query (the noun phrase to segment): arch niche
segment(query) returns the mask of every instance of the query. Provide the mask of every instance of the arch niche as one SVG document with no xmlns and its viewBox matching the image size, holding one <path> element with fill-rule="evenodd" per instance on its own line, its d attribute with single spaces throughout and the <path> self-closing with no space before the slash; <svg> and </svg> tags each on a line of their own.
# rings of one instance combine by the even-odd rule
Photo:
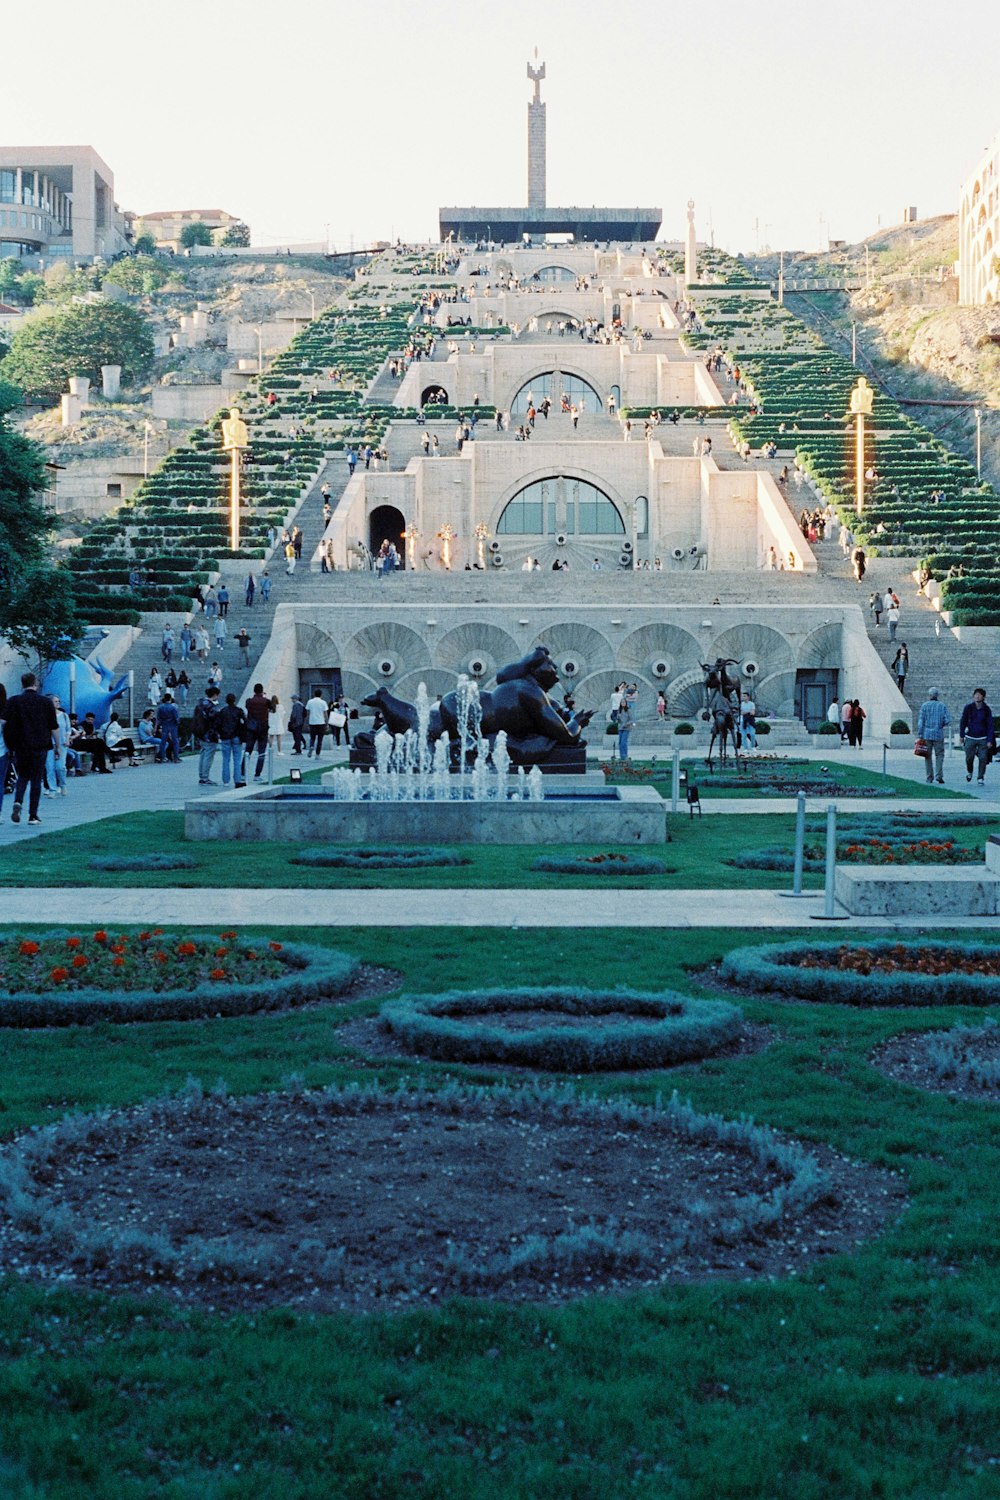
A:
<svg viewBox="0 0 1000 1500">
<path fill-rule="evenodd" d="M 383 504 L 373 508 L 369 516 L 369 548 L 373 555 L 377 555 L 384 539 L 394 544 L 399 557 L 398 568 L 406 568 L 406 549 L 402 537 L 406 524 L 403 514 L 394 506 Z"/>
<path fill-rule="evenodd" d="M 449 400 L 447 391 L 438 383 L 433 383 L 424 388 L 421 394 L 420 401 L 421 407 L 431 404 L 447 405 Z"/>
<path fill-rule="evenodd" d="M 516 393 L 509 407 L 512 416 L 523 416 L 527 410 L 529 393 L 533 396 L 536 406 L 547 396 L 555 412 L 559 412 L 561 395 L 565 391 L 571 404 L 579 405 L 581 396 L 584 396 L 586 412 L 592 414 L 600 414 L 603 409 L 602 399 L 598 391 L 585 377 L 563 370 L 557 371 L 550 370 L 540 372 L 522 384 Z"/>
</svg>

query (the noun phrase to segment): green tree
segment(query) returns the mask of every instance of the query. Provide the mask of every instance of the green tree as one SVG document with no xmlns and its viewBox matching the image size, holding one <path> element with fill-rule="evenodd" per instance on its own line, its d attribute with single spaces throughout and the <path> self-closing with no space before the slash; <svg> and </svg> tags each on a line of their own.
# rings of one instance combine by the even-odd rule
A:
<svg viewBox="0 0 1000 1500">
<path fill-rule="evenodd" d="M 52 565 L 38 567 L 27 573 L 5 604 L 0 628 L 13 649 L 31 660 L 39 678 L 43 680 L 50 663 L 72 656 L 83 634 L 84 627 L 76 613 L 71 576 L 66 568 Z"/>
<path fill-rule="evenodd" d="M 182 248 L 188 249 L 193 247 L 210 245 L 214 243 L 211 229 L 204 222 L 196 221 L 185 226 L 182 231 L 180 241 Z"/>
<path fill-rule="evenodd" d="M 0 299 L 7 300 L 25 305 L 31 305 L 36 299 L 44 285 L 44 278 L 38 273 L 26 270 L 16 258 L 3 256 L 0 260 Z"/>
<path fill-rule="evenodd" d="M 30 321 L 14 333 L 9 353 L 0 363 L 0 378 L 19 386 L 29 399 L 56 402 L 70 375 L 87 375 L 95 384 L 100 381 L 103 364 L 120 364 L 124 386 L 138 384 L 148 371 L 155 351 L 147 320 L 129 306 L 109 302 L 71 307 Z"/>
<path fill-rule="evenodd" d="M 241 221 L 229 226 L 225 232 L 220 242 L 223 247 L 250 247 L 250 233 L 249 226 Z"/>
<path fill-rule="evenodd" d="M 156 259 L 144 255 L 123 258 L 110 267 L 104 277 L 104 283 L 119 286 L 128 294 L 137 296 L 152 293 L 161 287 L 167 279 L 167 273 Z"/>
<path fill-rule="evenodd" d="M 134 248 L 137 255 L 148 256 L 153 256 L 156 252 L 156 243 L 152 235 L 146 233 L 139 236 L 135 241 Z"/>
</svg>

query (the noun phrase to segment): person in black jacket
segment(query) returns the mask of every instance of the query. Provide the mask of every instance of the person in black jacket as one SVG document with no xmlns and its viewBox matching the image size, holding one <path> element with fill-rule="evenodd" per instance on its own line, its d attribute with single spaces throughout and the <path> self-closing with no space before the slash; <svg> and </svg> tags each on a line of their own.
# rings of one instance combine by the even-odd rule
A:
<svg viewBox="0 0 1000 1500">
<path fill-rule="evenodd" d="M 233 785 L 239 787 L 246 785 L 243 773 L 243 758 L 246 729 L 246 715 L 238 704 L 234 693 L 229 693 L 223 706 L 216 715 L 215 724 L 218 730 L 222 753 L 222 784 L 229 786 L 231 768 Z"/>
<path fill-rule="evenodd" d="M 965 753 L 966 763 L 966 781 L 971 783 L 974 765 L 978 759 L 978 785 L 983 787 L 986 766 L 990 758 L 990 750 L 995 751 L 996 745 L 994 718 L 986 700 L 986 690 L 978 686 L 973 692 L 973 698 L 963 709 L 960 721 L 959 732 Z"/>
<path fill-rule="evenodd" d="M 58 753 L 60 746 L 58 722 L 55 709 L 50 698 L 39 693 L 35 673 L 27 672 L 22 675 L 22 692 L 9 700 L 6 708 L 5 741 L 15 758 L 17 775 L 11 819 L 15 824 L 20 822 L 25 788 L 30 788 L 28 825 L 39 824 L 38 810 L 47 753 L 51 747 Z"/>
</svg>

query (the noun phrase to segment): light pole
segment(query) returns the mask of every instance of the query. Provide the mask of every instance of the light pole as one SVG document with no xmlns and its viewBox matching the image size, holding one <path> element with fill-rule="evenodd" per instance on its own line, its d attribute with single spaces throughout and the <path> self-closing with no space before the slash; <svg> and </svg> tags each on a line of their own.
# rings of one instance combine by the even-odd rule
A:
<svg viewBox="0 0 1000 1500">
<path fill-rule="evenodd" d="M 862 375 L 851 392 L 850 401 L 850 411 L 856 418 L 856 514 L 862 516 L 864 503 L 865 461 L 864 427 L 865 417 L 872 414 L 874 391 Z"/>
<path fill-rule="evenodd" d="M 852 353 L 852 366 L 857 367 L 857 326 L 856 321 L 852 321 L 851 329 Z"/>
<path fill-rule="evenodd" d="M 240 542 L 240 452 L 249 446 L 249 441 L 247 425 L 242 419 L 239 409 L 234 407 L 230 411 L 229 418 L 222 421 L 223 449 L 230 454 L 230 550 L 238 553 Z"/>
<path fill-rule="evenodd" d="M 477 554 L 477 559 L 480 569 L 485 569 L 485 553 L 484 555 L 485 544 L 491 535 L 485 522 L 480 521 L 476 524 L 474 533 L 476 538 Z"/>
<path fill-rule="evenodd" d="M 258 376 L 262 375 L 262 331 L 259 324 L 255 329 L 258 346 Z"/>
<path fill-rule="evenodd" d="M 982 412 L 980 407 L 975 408 L 976 428 L 976 457 L 977 477 L 981 478 L 981 460 L 982 456 L 981 443 L 981 424 Z"/>
<path fill-rule="evenodd" d="M 149 446 L 150 424 L 147 419 L 144 423 L 144 461 L 143 472 L 144 478 L 148 477 L 149 467 Z"/>
</svg>

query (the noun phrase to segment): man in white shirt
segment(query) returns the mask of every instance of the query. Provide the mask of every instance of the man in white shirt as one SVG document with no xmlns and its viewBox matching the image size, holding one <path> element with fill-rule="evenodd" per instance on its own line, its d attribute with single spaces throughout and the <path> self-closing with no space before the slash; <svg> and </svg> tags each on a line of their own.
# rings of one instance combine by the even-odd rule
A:
<svg viewBox="0 0 1000 1500">
<path fill-rule="evenodd" d="M 329 707 L 317 688 L 306 704 L 306 718 L 309 734 L 309 745 L 306 758 L 312 757 L 315 749 L 316 759 L 320 756 L 323 738 L 327 722 Z"/>
</svg>

